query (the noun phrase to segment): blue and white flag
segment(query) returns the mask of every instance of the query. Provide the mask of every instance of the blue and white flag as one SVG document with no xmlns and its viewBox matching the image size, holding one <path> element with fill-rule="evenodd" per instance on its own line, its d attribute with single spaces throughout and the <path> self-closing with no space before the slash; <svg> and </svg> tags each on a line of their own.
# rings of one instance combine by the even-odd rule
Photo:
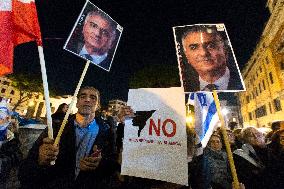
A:
<svg viewBox="0 0 284 189">
<path fill-rule="evenodd" d="M 217 126 L 217 124 L 219 120 L 216 107 L 212 93 L 208 92 L 201 92 L 199 93 L 189 93 L 187 97 L 185 98 L 188 98 L 187 103 L 194 106 L 195 118 L 195 130 L 197 134 L 200 138 L 202 145 L 203 149 L 207 144 L 214 130 Z"/>
</svg>

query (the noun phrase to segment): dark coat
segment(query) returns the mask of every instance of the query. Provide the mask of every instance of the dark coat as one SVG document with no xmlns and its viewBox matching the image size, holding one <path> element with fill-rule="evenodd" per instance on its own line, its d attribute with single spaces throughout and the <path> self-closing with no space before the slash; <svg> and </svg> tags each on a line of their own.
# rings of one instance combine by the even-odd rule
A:
<svg viewBox="0 0 284 189">
<path fill-rule="evenodd" d="M 245 158 L 239 155 L 237 155 L 236 150 L 234 151 L 233 156 L 239 181 L 240 182 L 244 184 L 246 189 L 265 188 L 265 179 L 264 181 L 265 166 L 267 162 L 267 149 L 265 148 L 258 148 L 254 147 L 255 153 L 256 151 L 256 157 L 251 151 L 247 153 L 251 159 L 252 158 L 259 165 L 263 165 L 261 166 L 256 166 L 249 161 Z"/>
<path fill-rule="evenodd" d="M 209 176 L 211 185 L 213 189 L 217 188 L 220 189 L 225 189 L 232 188 L 232 180 L 229 166 L 228 159 L 226 152 L 222 151 L 223 150 L 217 151 L 212 150 L 209 148 L 205 148 L 204 154 L 208 162 L 209 172 L 210 175 Z"/>
<path fill-rule="evenodd" d="M 2 146 L 0 149 L 0 162 L 1 160 L 0 169 L 0 188 L 5 185 L 9 175 L 12 168 L 19 165 L 19 164 L 22 159 L 23 155 L 20 149 L 20 142 L 18 138 L 17 134 L 15 134 L 15 138 L 2 144 Z"/>
<path fill-rule="evenodd" d="M 74 120 L 76 116 L 72 116 L 66 125 L 61 138 L 58 157 L 54 166 L 39 166 L 37 162 L 38 158 L 39 147 L 42 143 L 42 139 L 47 136 L 47 132 L 44 132 L 35 143 L 29 153 L 27 158 L 21 165 L 19 174 L 22 188 L 62 188 L 66 189 L 71 188 L 110 188 L 111 180 L 112 176 L 117 169 L 115 145 L 113 129 L 111 129 L 110 125 L 106 123 L 100 118 L 96 118 L 96 121 L 99 126 L 99 132 L 93 145 L 97 145 L 99 149 L 102 149 L 102 159 L 98 167 L 95 171 L 85 172 L 80 172 L 76 180 L 75 179 L 76 151 L 75 146 L 76 142 Z M 54 136 L 56 136 L 59 127 L 55 125 Z"/>
<path fill-rule="evenodd" d="M 276 151 L 271 149 L 269 149 L 268 154 L 268 159 L 267 166 L 265 172 L 265 188 L 268 189 L 284 189 L 284 150 L 281 149 Z"/>
</svg>

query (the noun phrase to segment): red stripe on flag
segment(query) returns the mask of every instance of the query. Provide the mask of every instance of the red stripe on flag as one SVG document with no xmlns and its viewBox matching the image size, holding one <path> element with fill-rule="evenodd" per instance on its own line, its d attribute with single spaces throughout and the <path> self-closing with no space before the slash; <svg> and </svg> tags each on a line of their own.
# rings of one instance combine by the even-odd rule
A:
<svg viewBox="0 0 284 189">
<path fill-rule="evenodd" d="M 36 8 L 36 6 L 34 2 L 24 3 L 18 0 L 13 0 L 12 9 L 13 16 L 14 30 L 14 42 L 15 46 L 19 44 L 35 40 L 39 46 L 42 46 L 41 34 L 40 30 Z"/>
<path fill-rule="evenodd" d="M 12 13 L 8 11 L 0 11 L 0 58 L 0 76 L 2 76 L 6 74 L 12 73 L 13 67 L 13 47 L 14 49 L 13 40 L 12 20 Z"/>
</svg>

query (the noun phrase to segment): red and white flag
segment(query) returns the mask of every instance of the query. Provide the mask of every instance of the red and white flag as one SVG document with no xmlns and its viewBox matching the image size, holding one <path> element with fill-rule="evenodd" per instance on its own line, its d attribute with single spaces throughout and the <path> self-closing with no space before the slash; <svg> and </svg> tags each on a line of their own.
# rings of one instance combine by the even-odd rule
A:
<svg viewBox="0 0 284 189">
<path fill-rule="evenodd" d="M 1 0 L 0 3 L 0 76 L 7 74 L 12 73 L 13 63 L 13 50 L 16 45 L 27 42 L 35 40 L 40 47 L 42 45 L 41 34 L 39 25 L 38 20 L 36 8 L 34 0 Z"/>
</svg>

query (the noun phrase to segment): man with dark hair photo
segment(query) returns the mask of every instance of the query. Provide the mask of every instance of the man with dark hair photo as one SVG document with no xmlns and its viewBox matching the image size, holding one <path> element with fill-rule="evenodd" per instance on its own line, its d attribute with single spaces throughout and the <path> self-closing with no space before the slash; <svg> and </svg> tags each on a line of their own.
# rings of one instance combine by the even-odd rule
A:
<svg viewBox="0 0 284 189">
<path fill-rule="evenodd" d="M 204 91 L 211 91 L 215 90 L 222 91 L 232 90 L 236 91 L 240 90 L 244 90 L 241 77 L 238 70 L 237 65 L 234 60 L 230 51 L 231 50 L 224 36 L 224 27 L 223 29 L 223 33 L 217 29 L 216 25 L 195 25 L 193 26 L 188 26 L 179 31 L 174 31 L 180 34 L 179 45 L 180 43 L 180 58 L 179 60 L 182 80 L 185 92 Z"/>
<path fill-rule="evenodd" d="M 109 71 L 114 53 L 114 49 L 117 43 L 117 38 L 120 35 L 117 29 L 117 23 L 110 18 L 107 14 L 98 9 L 94 8 L 90 9 L 91 4 L 87 4 L 87 6 L 84 11 L 86 16 L 84 20 L 84 14 L 80 15 L 80 18 L 74 30 L 68 40 L 64 48 L 65 49 L 87 60 L 89 60 L 94 64 L 99 66 L 108 71 Z"/>
</svg>

